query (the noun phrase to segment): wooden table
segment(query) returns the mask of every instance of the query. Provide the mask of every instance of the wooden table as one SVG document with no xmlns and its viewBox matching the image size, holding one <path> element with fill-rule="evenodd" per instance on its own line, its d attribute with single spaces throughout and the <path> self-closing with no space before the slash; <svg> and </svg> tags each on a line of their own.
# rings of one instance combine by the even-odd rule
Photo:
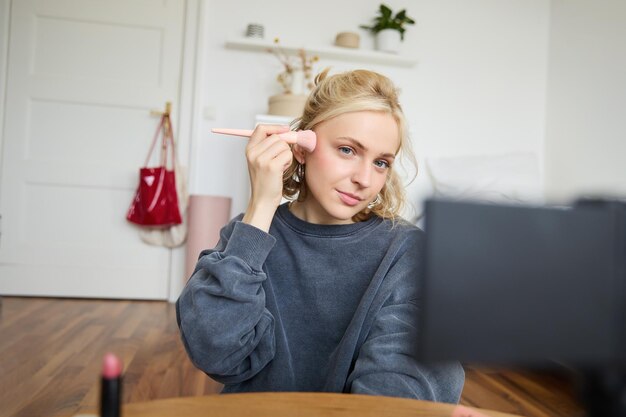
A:
<svg viewBox="0 0 626 417">
<path fill-rule="evenodd" d="M 123 417 L 172 417 L 176 416 L 195 417 L 219 417 L 223 416 L 234 417 L 252 416 L 257 417 L 295 417 L 321 416 L 336 417 L 366 417 L 371 416 L 418 417 L 518 417 L 511 414 L 439 403 L 398 398 L 350 394 L 324 393 L 252 393 L 248 394 L 229 394 L 176 398 L 123 405 L 122 412 Z"/>
</svg>

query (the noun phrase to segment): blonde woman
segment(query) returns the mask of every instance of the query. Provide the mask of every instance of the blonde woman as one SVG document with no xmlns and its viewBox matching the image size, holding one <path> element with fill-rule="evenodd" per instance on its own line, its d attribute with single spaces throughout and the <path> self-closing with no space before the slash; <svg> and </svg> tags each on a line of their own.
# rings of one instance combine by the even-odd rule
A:
<svg viewBox="0 0 626 417">
<path fill-rule="evenodd" d="M 454 403 L 458 402 L 464 382 L 464 372 L 459 363 L 424 365 L 414 359 L 418 314 L 422 231 L 398 217 L 404 201 L 404 191 L 394 167 L 403 154 L 413 161 L 404 116 L 392 81 L 372 71 L 358 70 L 329 76 L 327 70 L 316 76 L 316 85 L 308 99 L 302 117 L 295 122 L 296 129 L 315 131 L 318 143 L 312 153 L 283 141 L 276 135 L 289 130 L 288 126 L 257 125 L 246 149 L 252 191 L 248 209 L 223 228 L 218 246 L 202 252 L 194 272 L 177 303 L 177 317 L 184 345 L 194 365 L 225 386 L 223 392 L 280 391 L 322 391 L 385 395 Z M 282 196 L 291 201 L 281 204 Z"/>
</svg>

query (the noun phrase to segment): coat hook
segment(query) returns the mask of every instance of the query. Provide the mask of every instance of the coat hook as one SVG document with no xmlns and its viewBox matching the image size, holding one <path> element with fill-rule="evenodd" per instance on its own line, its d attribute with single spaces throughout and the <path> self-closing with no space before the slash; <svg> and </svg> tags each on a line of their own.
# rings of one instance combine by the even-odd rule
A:
<svg viewBox="0 0 626 417">
<path fill-rule="evenodd" d="M 150 113 L 151 116 L 156 116 L 171 115 L 172 102 L 171 101 L 167 101 L 165 105 L 165 111 L 155 110 L 151 110 Z"/>
</svg>

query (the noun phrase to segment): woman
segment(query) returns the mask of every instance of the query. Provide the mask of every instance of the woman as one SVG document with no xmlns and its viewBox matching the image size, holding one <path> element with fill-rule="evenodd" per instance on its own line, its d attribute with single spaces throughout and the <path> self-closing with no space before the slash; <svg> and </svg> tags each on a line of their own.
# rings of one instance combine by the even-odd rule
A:
<svg viewBox="0 0 626 417">
<path fill-rule="evenodd" d="M 256 128 L 246 148 L 252 193 L 247 210 L 224 227 L 217 247 L 202 252 L 195 271 L 177 302 L 177 318 L 184 344 L 193 364 L 224 385 L 224 392 L 277 391 L 326 391 L 386 395 L 458 403 L 465 376 L 460 364 L 423 365 L 414 359 L 417 330 L 422 231 L 398 217 L 404 200 L 404 192 L 393 166 L 403 151 L 412 156 L 404 119 L 393 82 L 378 73 L 359 70 L 328 76 L 328 69 L 316 77 L 316 84 L 296 128 L 315 131 L 318 143 L 312 153 L 286 143 L 277 136 L 290 127 L 261 125 Z M 292 202 L 280 204 L 283 196 Z"/>
</svg>

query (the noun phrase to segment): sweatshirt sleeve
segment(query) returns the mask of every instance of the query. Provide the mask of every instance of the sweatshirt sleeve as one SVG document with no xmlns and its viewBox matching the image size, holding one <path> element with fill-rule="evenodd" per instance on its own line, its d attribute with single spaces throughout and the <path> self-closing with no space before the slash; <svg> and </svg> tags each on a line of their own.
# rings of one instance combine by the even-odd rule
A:
<svg viewBox="0 0 626 417">
<path fill-rule="evenodd" d="M 440 402 L 458 403 L 464 383 L 464 370 L 458 362 L 434 365 L 419 364 L 415 359 L 416 349 L 414 341 L 416 329 L 413 324 L 418 312 L 418 306 L 412 302 L 402 304 L 389 305 L 381 309 L 375 320 L 372 330 L 360 350 L 353 370 L 348 379 L 348 385 L 353 393 L 402 397 Z"/>
<path fill-rule="evenodd" d="M 220 240 L 214 249 L 202 251 L 195 270 L 176 303 L 177 320 L 183 343 L 192 362 L 197 367 L 219 382 L 226 384 L 238 383 L 253 377 L 273 359 L 275 352 L 274 329 L 274 318 L 265 307 L 265 294 L 262 284 L 267 277 L 261 268 L 275 243 L 275 238 L 256 227 L 234 220 L 222 230 Z"/>
<path fill-rule="evenodd" d="M 347 381 L 347 389 L 353 393 L 402 397 L 441 402 L 458 403 L 464 383 L 464 371 L 459 362 L 432 364 L 420 363 L 416 360 L 419 316 L 419 285 L 421 256 L 423 245 L 422 232 L 416 228 L 400 246 L 394 261 L 387 273 L 381 286 L 381 308 L 376 312 L 369 331 L 359 351 L 354 365 Z"/>
</svg>

